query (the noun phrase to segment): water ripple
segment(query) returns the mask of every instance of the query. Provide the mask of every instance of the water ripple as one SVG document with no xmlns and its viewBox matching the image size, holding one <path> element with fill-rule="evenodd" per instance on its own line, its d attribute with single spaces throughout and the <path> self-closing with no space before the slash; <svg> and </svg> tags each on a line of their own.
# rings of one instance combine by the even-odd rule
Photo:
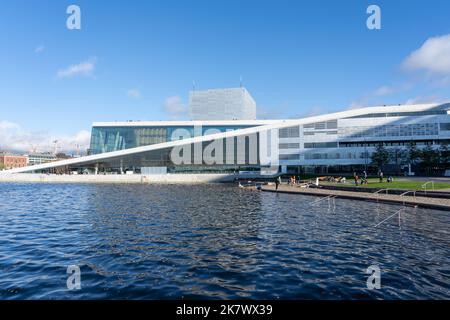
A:
<svg viewBox="0 0 450 320">
<path fill-rule="evenodd" d="M 109 185 L 21 184 L 5 183 L 0 185 L 0 299 L 178 299 L 182 298 L 237 299 L 439 299 L 450 299 L 450 221 L 448 213 L 430 210 L 409 209 L 403 214 L 400 229 L 395 218 L 377 228 L 372 227 L 396 211 L 398 207 L 394 206 L 337 199 L 335 209 L 325 203 L 312 206 L 313 198 L 305 196 L 253 192 L 226 185 Z M 81 290 L 69 291 L 66 286 L 68 265 L 78 265 L 81 270 Z M 381 269 L 381 290 L 368 290 L 366 268 L 377 264 Z"/>
</svg>

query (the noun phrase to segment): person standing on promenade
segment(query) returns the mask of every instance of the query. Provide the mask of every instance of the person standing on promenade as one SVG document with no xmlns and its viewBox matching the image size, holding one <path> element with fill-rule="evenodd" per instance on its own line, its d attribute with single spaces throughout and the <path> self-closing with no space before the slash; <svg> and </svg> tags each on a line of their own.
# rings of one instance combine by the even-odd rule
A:
<svg viewBox="0 0 450 320">
<path fill-rule="evenodd" d="M 276 191 L 277 189 L 278 191 L 279 184 L 281 184 L 281 178 L 279 175 L 275 180 Z"/>
<path fill-rule="evenodd" d="M 379 182 L 382 183 L 383 181 L 383 173 L 380 169 L 379 176 Z"/>
</svg>

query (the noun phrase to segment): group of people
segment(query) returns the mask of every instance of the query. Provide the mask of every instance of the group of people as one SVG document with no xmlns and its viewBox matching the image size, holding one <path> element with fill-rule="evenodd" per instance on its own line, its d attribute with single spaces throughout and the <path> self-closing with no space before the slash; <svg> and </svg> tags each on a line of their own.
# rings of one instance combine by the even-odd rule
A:
<svg viewBox="0 0 450 320">
<path fill-rule="evenodd" d="M 354 180 L 355 186 L 368 184 L 368 175 L 365 169 L 361 172 L 356 172 L 356 170 L 353 174 Z M 300 179 L 293 175 L 294 176 L 290 176 L 288 181 L 288 185 L 292 186 L 296 186 L 300 183 Z M 340 177 L 336 179 L 335 177 L 327 177 L 327 181 L 332 182 L 340 182 L 345 183 L 345 177 Z M 275 181 L 276 190 L 278 190 L 278 187 L 281 183 L 281 177 L 279 176 L 275 179 L 274 183 Z M 378 173 L 379 181 L 381 184 L 384 180 L 384 174 L 381 170 Z M 393 182 L 393 178 L 394 177 L 390 176 L 385 180 L 389 183 Z M 322 179 L 325 178 L 324 176 Z"/>
<path fill-rule="evenodd" d="M 366 171 L 364 170 L 360 175 L 358 172 L 354 172 L 354 179 L 355 185 L 359 185 L 368 184 L 368 180 L 367 178 L 368 176 Z M 384 173 L 380 170 L 378 173 L 379 181 L 380 183 L 384 182 Z M 393 178 L 394 177 L 390 176 L 385 180 L 389 183 L 393 182 Z"/>
<path fill-rule="evenodd" d="M 297 183 L 301 180 L 295 176 L 290 176 L 288 181 L 288 185 L 293 186 L 297 185 Z M 278 176 L 275 180 L 275 185 L 277 190 L 279 188 L 277 187 L 281 184 L 282 180 L 281 181 L 281 176 Z"/>
<path fill-rule="evenodd" d="M 336 183 L 346 183 L 346 177 L 337 177 L 331 176 L 326 178 L 326 181 Z M 320 178 L 319 179 L 320 181 Z"/>
<path fill-rule="evenodd" d="M 368 178 L 368 176 L 366 171 L 364 170 L 360 175 L 358 172 L 354 172 L 353 177 L 354 175 L 354 181 L 356 186 L 359 185 L 367 184 L 368 182 L 367 176 Z"/>
<path fill-rule="evenodd" d="M 379 182 L 382 183 L 384 178 L 384 173 L 380 170 L 378 173 L 379 178 Z M 387 180 L 386 178 L 387 183 L 389 183 L 393 182 L 393 178 L 392 176 L 388 176 Z"/>
<path fill-rule="evenodd" d="M 289 179 L 288 185 L 295 186 L 297 182 L 296 176 L 290 176 Z"/>
</svg>

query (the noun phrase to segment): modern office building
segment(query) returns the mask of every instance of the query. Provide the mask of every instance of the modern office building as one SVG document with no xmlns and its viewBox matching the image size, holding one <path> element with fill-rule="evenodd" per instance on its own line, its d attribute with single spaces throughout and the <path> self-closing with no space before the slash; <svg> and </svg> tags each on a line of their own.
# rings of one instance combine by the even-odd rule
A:
<svg viewBox="0 0 450 320">
<path fill-rule="evenodd" d="M 90 151 L 88 156 L 29 167 L 11 170 L 9 172 L 37 172 L 65 168 L 66 172 L 113 173 L 131 172 L 144 174 L 163 173 L 225 173 L 234 174 L 245 172 L 258 172 L 263 175 L 279 172 L 328 173 L 352 172 L 370 166 L 371 156 L 377 145 L 383 144 L 388 150 L 405 149 L 412 141 L 419 149 L 426 146 L 437 148 L 442 144 L 450 143 L 450 103 L 437 104 L 403 105 L 370 107 L 292 120 L 209 120 L 160 122 L 150 121 L 99 123 L 93 123 Z"/>
<path fill-rule="evenodd" d="M 213 89 L 201 91 L 191 91 L 189 98 L 189 109 L 191 120 L 256 120 L 256 104 L 253 98 L 245 88 L 241 87 L 239 88 Z"/>
<path fill-rule="evenodd" d="M 27 155 L 28 157 L 28 165 L 32 166 L 56 161 L 58 158 L 53 153 L 47 152 L 43 152 L 45 153 L 31 153 Z"/>
</svg>

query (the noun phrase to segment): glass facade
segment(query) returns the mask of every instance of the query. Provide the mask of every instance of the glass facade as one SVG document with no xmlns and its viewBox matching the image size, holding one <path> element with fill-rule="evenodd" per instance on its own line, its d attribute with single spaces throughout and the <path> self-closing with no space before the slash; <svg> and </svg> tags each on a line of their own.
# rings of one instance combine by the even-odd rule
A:
<svg viewBox="0 0 450 320">
<path fill-rule="evenodd" d="M 91 140 L 89 154 L 98 154 L 149 145 L 167 142 L 184 138 L 188 135 L 188 137 L 194 137 L 200 134 L 196 134 L 194 126 L 153 126 L 149 127 L 127 126 L 120 127 L 108 126 L 102 127 L 92 127 Z M 202 126 L 201 129 L 201 135 L 210 134 L 252 127 L 251 125 L 231 125 L 229 126 Z M 177 132 L 183 133 L 183 135 L 178 135 Z"/>
<path fill-rule="evenodd" d="M 307 153 L 305 154 L 304 155 L 304 159 L 307 160 L 330 160 L 347 159 L 351 159 L 364 158 L 365 153 Z M 367 156 L 369 157 L 368 153 Z"/>
<path fill-rule="evenodd" d="M 305 149 L 318 148 L 336 148 L 338 147 L 338 143 L 336 142 L 312 142 L 310 143 L 304 143 L 304 147 Z"/>
<path fill-rule="evenodd" d="M 279 143 L 279 149 L 299 149 L 300 147 L 300 143 Z"/>
<path fill-rule="evenodd" d="M 438 127 L 438 123 L 421 123 L 419 124 L 407 124 L 391 125 L 369 126 L 347 127 L 339 128 L 339 136 L 343 137 L 352 138 L 377 137 L 395 137 L 399 136 L 403 137 L 408 136 L 427 136 L 438 135 L 439 131 Z"/>
<path fill-rule="evenodd" d="M 224 150 L 215 158 L 216 162 L 209 165 L 205 150 L 210 146 L 211 141 L 187 145 L 185 148 L 174 151 L 183 156 L 184 150 L 190 150 L 189 155 L 186 162 L 178 163 L 174 163 L 172 156 L 173 148 L 167 148 L 155 150 L 134 154 L 108 158 L 103 160 L 89 161 L 70 166 L 70 170 L 81 172 L 86 169 L 91 171 L 97 167 L 98 172 L 113 173 L 117 173 L 129 171 L 140 173 L 142 169 L 155 168 L 164 168 L 167 173 L 174 173 L 213 172 L 217 173 L 222 172 L 247 171 L 252 171 L 257 169 L 260 163 L 259 154 L 259 138 L 257 134 L 253 136 L 237 137 L 231 138 L 233 143 L 228 145 L 229 140 L 220 139 L 215 141 L 217 148 Z M 195 156 L 195 148 L 202 150 L 202 157 L 199 161 Z M 256 146 L 256 154 L 252 155 L 250 151 L 252 146 Z M 242 139 L 243 144 L 239 145 L 238 139 Z M 215 157 L 217 151 L 212 153 Z M 217 144 L 218 140 L 221 143 Z M 234 156 L 230 157 L 231 153 Z"/>
<path fill-rule="evenodd" d="M 303 126 L 305 130 L 306 129 L 322 130 L 327 129 L 337 129 L 337 120 L 332 120 L 330 121 L 313 123 L 309 124 L 306 124 Z"/>
<path fill-rule="evenodd" d="M 447 110 L 426 110 L 428 111 L 416 112 L 399 112 L 383 113 L 369 114 L 351 117 L 345 118 L 348 119 L 369 118 L 376 118 L 385 117 L 383 118 L 392 117 L 407 117 L 416 116 L 437 115 L 443 115 L 447 114 Z"/>
</svg>

